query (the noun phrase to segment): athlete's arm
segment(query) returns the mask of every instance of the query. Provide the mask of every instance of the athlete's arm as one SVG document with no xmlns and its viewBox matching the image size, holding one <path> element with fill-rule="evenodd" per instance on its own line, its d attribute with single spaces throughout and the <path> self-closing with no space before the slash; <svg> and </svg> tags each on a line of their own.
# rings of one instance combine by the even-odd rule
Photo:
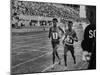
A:
<svg viewBox="0 0 100 75">
<path fill-rule="evenodd" d="M 65 38 L 66 40 L 67 35 L 65 35 L 63 40 L 62 42 L 64 45 L 65 42 Z"/>
<path fill-rule="evenodd" d="M 78 42 L 78 38 L 76 34 L 76 32 L 74 32 L 73 37 L 73 39 L 77 42 Z"/>
<path fill-rule="evenodd" d="M 58 27 L 60 31 L 64 34 L 64 32 L 62 28 L 60 27 Z"/>
<path fill-rule="evenodd" d="M 78 41 L 78 37 L 76 35 L 75 40 L 77 43 Z"/>
<path fill-rule="evenodd" d="M 50 27 L 49 32 L 48 38 L 52 37 L 51 36 L 51 29 Z"/>
</svg>

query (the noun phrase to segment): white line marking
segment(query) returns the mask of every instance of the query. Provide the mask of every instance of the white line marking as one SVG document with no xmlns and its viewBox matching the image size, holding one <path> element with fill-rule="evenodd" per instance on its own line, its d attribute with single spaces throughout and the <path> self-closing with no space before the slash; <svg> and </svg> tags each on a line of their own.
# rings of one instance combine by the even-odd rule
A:
<svg viewBox="0 0 100 75">
<path fill-rule="evenodd" d="M 34 51 L 43 52 L 51 52 L 49 51 L 42 51 L 34 49 L 35 50 L 29 50 L 28 52 L 30 52 Z M 20 55 L 26 53 L 28 53 L 26 52 L 16 52 L 18 53 L 14 56 Z"/>
<path fill-rule="evenodd" d="M 49 51 L 44 51 L 35 49 L 33 50 L 29 50 L 30 52 L 33 51 L 45 52 L 51 52 Z"/>
<path fill-rule="evenodd" d="M 46 53 L 40 56 L 33 59 L 30 59 L 24 62 L 18 64 L 12 67 L 12 69 L 13 69 L 19 66 L 29 62 L 34 61 L 48 54 L 52 54 L 49 52 L 47 53 Z"/>
<path fill-rule="evenodd" d="M 19 43 L 21 44 L 32 41 L 30 40 L 27 39 L 32 39 L 33 38 L 30 38 L 25 39 L 28 41 L 22 41 L 23 39 L 21 41 L 15 42 L 13 43 L 15 44 L 19 44 Z M 33 39 L 38 40 L 40 40 L 44 38 L 35 39 L 38 37 L 36 37 L 34 38 Z M 19 37 L 19 39 L 20 39 L 20 38 Z"/>
<path fill-rule="evenodd" d="M 40 72 L 44 72 L 52 68 L 56 65 L 60 63 L 59 62 L 55 62 L 55 64 L 53 64 L 47 67 L 43 70 Z M 63 59 L 60 61 L 63 62 Z"/>
<path fill-rule="evenodd" d="M 35 44 L 33 43 L 29 44 L 28 45 L 26 44 L 22 46 L 18 46 L 14 48 L 11 49 L 13 50 L 24 47 L 28 47 Z M 40 46 L 40 48 L 41 48 L 41 47 Z M 43 47 L 42 46 L 42 48 L 43 48 Z"/>
<path fill-rule="evenodd" d="M 60 62 L 56 62 L 55 64 L 51 65 L 40 72 L 44 72 L 52 68 Z"/>
<path fill-rule="evenodd" d="M 81 69 L 84 67 L 85 64 L 85 66 L 89 64 L 88 62 L 85 62 L 82 64 L 83 65 L 78 68 Z"/>
<path fill-rule="evenodd" d="M 19 46 L 11 49 L 13 50 L 24 47 L 29 47 L 31 45 L 35 45 L 32 43 L 28 45 Z"/>
</svg>

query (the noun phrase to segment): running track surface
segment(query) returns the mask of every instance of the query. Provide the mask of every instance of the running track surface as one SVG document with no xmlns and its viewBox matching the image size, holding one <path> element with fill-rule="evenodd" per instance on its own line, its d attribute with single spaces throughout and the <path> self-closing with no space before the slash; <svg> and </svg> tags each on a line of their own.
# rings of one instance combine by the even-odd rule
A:
<svg viewBox="0 0 100 75">
<path fill-rule="evenodd" d="M 40 31 L 42 32 L 35 32 L 19 33 L 12 33 L 11 43 L 12 41 L 11 50 L 11 59 L 12 57 L 11 64 L 11 70 L 12 74 L 21 74 L 34 73 L 47 72 L 64 71 L 79 70 L 83 69 L 84 70 L 87 68 L 88 64 L 87 62 L 84 62 L 81 60 L 82 50 L 80 46 L 80 41 L 76 43 L 75 44 L 75 54 L 77 63 L 75 64 L 73 63 L 73 59 L 70 53 L 71 52 L 68 52 L 67 61 L 68 66 L 66 67 L 64 66 L 63 53 L 63 46 L 61 45 L 59 45 L 58 52 L 60 56 L 61 60 L 61 65 L 58 65 L 58 61 L 56 58 L 56 61 L 54 65 L 52 63 L 52 49 L 50 40 L 48 38 L 48 32 Z"/>
</svg>

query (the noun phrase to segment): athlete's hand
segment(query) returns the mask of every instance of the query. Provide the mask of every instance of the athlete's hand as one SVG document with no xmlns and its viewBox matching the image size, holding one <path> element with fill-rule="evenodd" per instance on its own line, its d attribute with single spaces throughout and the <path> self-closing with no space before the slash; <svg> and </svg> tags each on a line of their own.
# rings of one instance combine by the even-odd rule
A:
<svg viewBox="0 0 100 75">
<path fill-rule="evenodd" d="M 91 56 L 91 52 L 87 53 L 90 55 L 88 56 Z"/>
<path fill-rule="evenodd" d="M 76 37 L 72 39 L 75 41 L 78 42 L 78 38 Z"/>
<path fill-rule="evenodd" d="M 50 39 L 52 38 L 48 37 L 49 40 L 52 40 Z"/>
<path fill-rule="evenodd" d="M 78 39 L 75 39 L 76 42 L 78 42 Z"/>
<path fill-rule="evenodd" d="M 65 41 L 63 39 L 62 43 L 63 45 Z"/>
</svg>

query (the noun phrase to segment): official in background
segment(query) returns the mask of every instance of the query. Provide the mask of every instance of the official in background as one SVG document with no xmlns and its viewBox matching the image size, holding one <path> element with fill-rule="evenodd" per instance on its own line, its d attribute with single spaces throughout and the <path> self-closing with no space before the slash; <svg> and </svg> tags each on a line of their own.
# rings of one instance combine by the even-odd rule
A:
<svg viewBox="0 0 100 75">
<path fill-rule="evenodd" d="M 83 53 L 86 52 L 88 53 L 87 57 L 89 57 L 87 59 L 89 63 L 88 69 L 96 69 L 96 7 L 94 6 L 87 6 L 86 9 L 87 14 L 86 12 L 87 19 L 88 19 L 90 23 L 86 28 L 84 32 L 84 39 L 81 44 L 81 45 L 83 49 Z"/>
</svg>

